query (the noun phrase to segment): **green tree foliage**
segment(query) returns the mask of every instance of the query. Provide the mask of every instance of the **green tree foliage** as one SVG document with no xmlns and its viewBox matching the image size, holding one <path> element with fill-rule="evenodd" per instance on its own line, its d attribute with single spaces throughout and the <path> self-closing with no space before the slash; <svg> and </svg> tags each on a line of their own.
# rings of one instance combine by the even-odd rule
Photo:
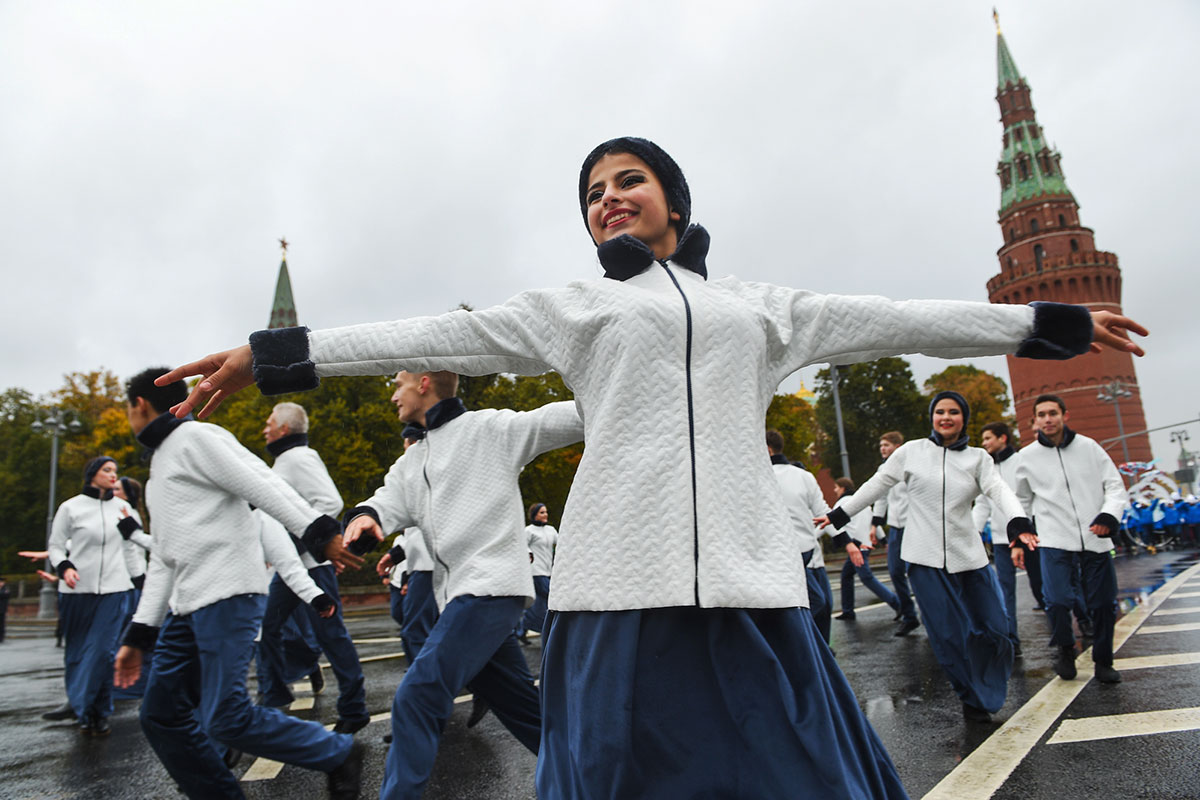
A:
<svg viewBox="0 0 1200 800">
<path fill-rule="evenodd" d="M 1015 447 L 1020 446 L 1015 442 L 1017 430 L 1014 416 L 1008 412 L 1010 404 L 1007 383 L 1001 378 L 971 365 L 955 364 L 929 378 L 924 385 L 926 397 L 930 398 L 938 392 L 948 390 L 956 391 L 964 396 L 971 408 L 971 415 L 967 428 L 971 445 L 979 446 L 982 426 L 992 422 L 1003 422 L 1008 424 L 1013 432 L 1010 443 Z"/>
<path fill-rule="evenodd" d="M 824 435 L 817 423 L 815 408 L 807 402 L 793 394 L 776 394 L 767 411 L 765 428 L 778 430 L 783 436 L 785 443 L 785 455 L 794 461 L 800 460 L 815 473 L 820 469 L 823 462 L 822 448 Z"/>
<path fill-rule="evenodd" d="M 873 475 L 879 464 L 878 440 L 881 433 L 891 430 L 900 430 L 907 439 L 927 435 L 926 400 L 918 391 L 908 361 L 897 357 L 888 357 L 865 363 L 839 367 L 839 391 L 852 479 L 860 484 Z M 816 419 L 825 437 L 821 452 L 821 463 L 830 468 L 836 477 L 842 473 L 830 370 L 826 368 L 818 373 L 816 387 L 817 398 Z"/>
</svg>

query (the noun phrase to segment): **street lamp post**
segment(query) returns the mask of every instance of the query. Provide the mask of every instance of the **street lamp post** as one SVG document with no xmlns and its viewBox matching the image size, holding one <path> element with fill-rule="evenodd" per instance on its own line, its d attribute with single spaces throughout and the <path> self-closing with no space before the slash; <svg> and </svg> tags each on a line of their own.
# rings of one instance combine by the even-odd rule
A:
<svg viewBox="0 0 1200 800">
<path fill-rule="evenodd" d="M 1131 463 L 1127 445 L 1127 441 L 1124 436 L 1123 422 L 1119 404 L 1120 397 L 1131 397 L 1132 393 L 1119 380 L 1115 380 L 1110 383 L 1099 385 L 1098 401 L 1112 403 L 1114 406 L 1122 449 L 1124 462 L 1126 464 Z"/>
<path fill-rule="evenodd" d="M 1191 455 L 1186 449 L 1185 444 L 1190 438 L 1187 430 L 1173 430 L 1170 435 L 1170 441 L 1173 443 L 1178 442 L 1180 447 L 1180 453 L 1178 459 L 1179 466 L 1181 470 L 1190 470 L 1192 465 L 1191 462 Z M 1192 481 L 1187 481 L 1187 487 L 1190 493 Z"/>
<path fill-rule="evenodd" d="M 836 423 L 839 441 L 840 457 L 844 476 L 850 479 L 850 468 L 845 438 L 843 421 L 838 387 L 839 379 L 839 373 L 837 365 L 830 365 L 832 394 L 834 402 Z"/>
<path fill-rule="evenodd" d="M 58 448 L 58 439 L 61 434 L 78 432 L 82 427 L 78 420 L 71 420 L 69 424 L 64 421 L 65 413 L 52 411 L 44 421 L 34 421 L 31 426 L 32 430 L 37 433 L 48 433 L 51 438 L 51 453 L 48 510 L 46 522 L 46 541 L 48 547 L 56 506 L 56 491 Z M 43 582 L 39 595 L 38 619 L 51 619 L 57 616 L 56 589 L 48 582 Z M 53 568 L 47 557 L 47 572 Z"/>
</svg>

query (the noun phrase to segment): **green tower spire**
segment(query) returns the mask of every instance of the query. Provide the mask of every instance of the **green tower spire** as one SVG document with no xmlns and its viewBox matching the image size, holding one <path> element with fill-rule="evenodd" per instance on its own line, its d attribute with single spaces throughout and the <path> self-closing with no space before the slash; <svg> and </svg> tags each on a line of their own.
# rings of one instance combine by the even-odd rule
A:
<svg viewBox="0 0 1200 800">
<path fill-rule="evenodd" d="M 1036 198 L 1049 197 L 1062 197 L 1074 200 L 1066 183 L 1061 167 L 1061 154 L 1046 143 L 1043 132 L 1036 120 L 1036 112 L 1032 104 L 1030 88 L 1018 70 L 1000 29 L 997 15 L 993 9 L 997 32 L 997 64 L 998 72 L 997 99 L 1000 106 L 1004 126 L 1003 149 L 997 171 L 1001 185 L 1001 215 L 1017 205 Z"/>
<path fill-rule="evenodd" d="M 279 240 L 282 250 L 282 256 L 268 328 L 294 327 L 298 324 L 297 317 L 286 260 L 286 252 L 288 244 L 284 237 Z"/>
</svg>

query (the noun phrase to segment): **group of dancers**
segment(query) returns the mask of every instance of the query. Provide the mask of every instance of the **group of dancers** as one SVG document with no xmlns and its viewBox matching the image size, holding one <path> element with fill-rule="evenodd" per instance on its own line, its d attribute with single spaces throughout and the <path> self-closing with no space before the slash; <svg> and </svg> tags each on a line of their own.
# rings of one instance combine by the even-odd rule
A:
<svg viewBox="0 0 1200 800">
<path fill-rule="evenodd" d="M 1057 304 L 1017 306 L 826 295 L 727 278 L 708 281 L 708 232 L 690 222 L 691 194 L 681 169 L 667 153 L 648 140 L 627 137 L 604 142 L 587 156 L 579 173 L 579 206 L 605 277 L 526 293 L 490 309 L 320 331 L 297 328 L 255 332 L 248 344 L 169 371 L 148 370 L 128 383 L 130 425 L 153 454 L 147 497 L 153 538 L 144 591 L 114 663 L 117 686 L 132 684 L 152 658 L 140 715 L 149 741 L 173 778 L 191 797 L 241 797 L 225 757 L 234 749 L 329 773 L 331 797 L 358 796 L 363 751 L 353 740 L 358 711 L 350 707 L 340 732 L 252 703 L 244 686 L 254 639 L 272 602 L 307 605 L 324 620 L 337 615 L 339 600 L 300 560 L 298 546 L 320 567 L 357 569 L 363 544 L 402 528 L 418 528 L 429 559 L 436 618 L 395 693 L 381 798 L 419 797 L 457 691 L 468 685 L 537 757 L 537 795 L 547 798 L 738 796 L 794 797 L 798 786 L 815 796 L 905 798 L 896 768 L 862 710 L 814 621 L 807 575 L 821 549 L 799 534 L 777 472 L 762 450 L 764 413 L 781 380 L 807 363 L 850 363 L 914 351 L 949 358 L 1009 353 L 1038 358 L 1069 358 L 1101 344 L 1140 354 L 1125 331 L 1146 332 L 1126 317 Z M 1013 562 L 1040 540 L 991 459 L 966 446 L 962 431 L 969 410 L 959 396 L 942 392 L 932 404 L 933 436 L 898 446 L 877 475 L 807 526 L 842 526 L 904 482 L 910 495 L 900 553 L 939 658 L 970 714 L 996 710 L 996 676 L 1011 669 L 1012 650 L 1001 593 L 971 522 L 970 501 L 984 491 L 1014 541 Z M 336 521 L 217 426 L 200 423 L 228 395 L 255 382 L 265 395 L 312 389 L 323 376 L 395 374 L 398 417 L 420 430 L 376 493 Z M 516 476 L 537 454 L 583 440 L 587 445 L 563 512 L 547 602 L 540 689 L 534 685 L 515 635 L 537 595 Z M 1098 604 L 1108 588 L 1095 549 L 1108 519 L 1066 521 L 1052 533 L 1041 520 L 1058 520 L 1066 471 L 1092 467 L 1088 439 L 1046 427 L 1037 445 L 1066 465 L 1046 475 L 1035 457 L 1017 491 L 1038 521 L 1047 575 L 1080 560 Z M 576 398 L 529 412 L 466 410 L 453 392 L 457 374 L 538 374 L 551 370 L 560 373 Z M 265 561 L 275 564 L 282 585 L 268 590 Z M 852 562 L 862 558 L 848 534 L 837 535 Z M 190 393 L 181 379 L 201 375 Z"/>
</svg>

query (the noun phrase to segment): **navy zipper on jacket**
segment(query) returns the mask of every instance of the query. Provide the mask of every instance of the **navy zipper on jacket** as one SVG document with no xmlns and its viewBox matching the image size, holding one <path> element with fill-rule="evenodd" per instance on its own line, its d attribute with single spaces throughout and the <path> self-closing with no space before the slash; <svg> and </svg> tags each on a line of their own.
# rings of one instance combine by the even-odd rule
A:
<svg viewBox="0 0 1200 800">
<path fill-rule="evenodd" d="M 1057 447 L 1055 449 L 1064 478 L 1067 494 L 1070 500 L 1073 512 L 1076 522 L 1077 529 L 1080 533 L 1081 543 L 1081 549 L 1086 550 L 1086 543 L 1081 522 L 1078 515 L 1078 511 L 1073 499 L 1069 479 L 1061 453 L 1061 448 Z"/>
<path fill-rule="evenodd" d="M 432 530 L 426 530 L 422 528 L 422 533 L 426 537 L 426 545 L 432 557 L 442 566 L 446 576 L 443 586 L 443 608 L 447 601 L 449 581 L 449 567 L 441 558 L 438 552 L 436 533 Z M 425 456 L 422 466 L 422 474 L 427 486 L 429 494 L 429 520 L 432 524 L 433 508 L 432 497 L 433 491 L 431 482 L 428 476 L 427 469 L 431 451 L 428 432 L 424 440 L 426 449 Z M 434 527 L 431 523 L 430 527 Z"/>
<path fill-rule="evenodd" d="M 693 551 L 695 575 L 694 584 L 694 598 L 696 606 L 700 606 L 699 579 L 699 543 L 697 489 L 695 432 L 692 371 L 693 320 L 689 301 L 680 284 L 665 260 L 660 258 L 659 262 L 667 273 L 683 300 L 686 320 L 686 351 L 685 362 L 689 434 L 689 445 L 692 487 L 693 523 Z"/>
<path fill-rule="evenodd" d="M 942 519 L 943 545 L 943 569 L 948 569 L 947 537 L 946 524 L 946 454 L 947 448 L 943 447 L 942 482 L 942 501 L 941 505 Z"/>
</svg>

